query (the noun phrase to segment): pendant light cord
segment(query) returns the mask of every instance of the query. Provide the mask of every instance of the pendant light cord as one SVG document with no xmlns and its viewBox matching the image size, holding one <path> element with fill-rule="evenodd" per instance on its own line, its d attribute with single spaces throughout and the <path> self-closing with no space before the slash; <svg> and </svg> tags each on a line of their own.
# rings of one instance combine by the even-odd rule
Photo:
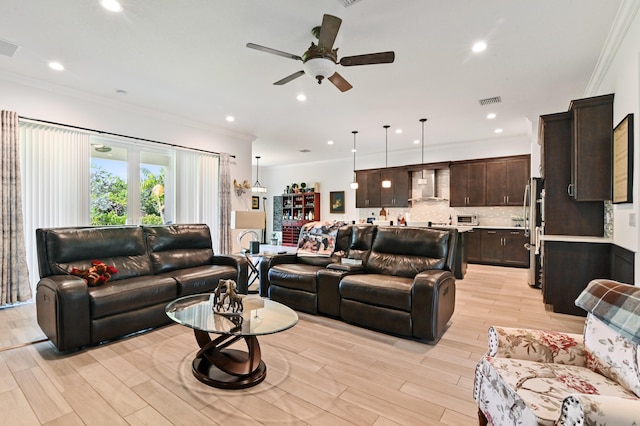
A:
<svg viewBox="0 0 640 426">
<path fill-rule="evenodd" d="M 422 147 L 421 157 L 422 169 L 422 177 L 424 180 L 424 125 L 427 120 L 426 118 L 422 118 L 419 120 L 422 124 L 422 143 L 421 141 Z"/>
<path fill-rule="evenodd" d="M 388 168 L 388 127 L 389 129 L 390 125 L 385 125 L 383 126 L 385 129 L 385 169 Z"/>
</svg>

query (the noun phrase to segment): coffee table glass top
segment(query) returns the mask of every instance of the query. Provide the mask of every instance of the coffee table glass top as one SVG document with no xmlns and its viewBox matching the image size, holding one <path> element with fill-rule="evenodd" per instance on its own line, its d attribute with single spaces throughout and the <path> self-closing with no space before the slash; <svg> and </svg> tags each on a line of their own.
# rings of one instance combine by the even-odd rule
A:
<svg viewBox="0 0 640 426">
<path fill-rule="evenodd" d="M 243 312 L 239 315 L 231 315 L 214 313 L 214 294 L 199 294 L 180 298 L 168 304 L 165 310 L 168 316 L 174 321 L 185 326 L 210 333 L 227 334 L 241 336 L 255 336 L 276 333 L 292 327 L 298 322 L 298 314 L 289 307 L 274 301 L 256 296 L 243 297 Z"/>
</svg>

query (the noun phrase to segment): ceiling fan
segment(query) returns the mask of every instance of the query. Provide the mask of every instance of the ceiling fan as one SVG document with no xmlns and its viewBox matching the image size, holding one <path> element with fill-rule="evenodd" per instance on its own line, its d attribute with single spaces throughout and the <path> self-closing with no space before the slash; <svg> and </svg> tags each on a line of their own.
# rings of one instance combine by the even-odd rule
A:
<svg viewBox="0 0 640 426">
<path fill-rule="evenodd" d="M 395 53 L 391 51 L 343 57 L 338 62 L 337 53 L 338 48 L 333 49 L 333 45 L 337 36 L 342 20 L 332 15 L 324 14 L 321 27 L 312 28 L 312 33 L 318 40 L 318 44 L 312 43 L 308 50 L 300 56 L 248 42 L 246 47 L 296 60 L 303 61 L 303 70 L 298 71 L 274 83 L 274 85 L 283 85 L 297 78 L 306 73 L 317 80 L 320 85 L 325 77 L 341 91 L 344 92 L 352 88 L 351 84 L 344 79 L 339 73 L 335 72 L 336 65 L 351 66 L 387 63 L 394 63 Z"/>
</svg>

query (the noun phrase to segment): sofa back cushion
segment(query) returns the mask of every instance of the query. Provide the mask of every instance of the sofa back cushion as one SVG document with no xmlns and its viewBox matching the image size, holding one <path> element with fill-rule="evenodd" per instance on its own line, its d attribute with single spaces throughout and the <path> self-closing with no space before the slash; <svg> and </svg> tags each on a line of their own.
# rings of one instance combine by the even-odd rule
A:
<svg viewBox="0 0 640 426">
<path fill-rule="evenodd" d="M 349 246 L 346 252 L 348 258 L 360 260 L 365 264 L 369 256 L 378 227 L 373 225 L 363 225 L 354 225 L 352 226 L 350 242 Z"/>
<path fill-rule="evenodd" d="M 142 226 L 149 249 L 149 253 L 154 274 L 203 265 L 211 264 L 214 255 L 209 227 L 205 224 L 179 224 L 175 225 Z"/>
<path fill-rule="evenodd" d="M 348 247 L 351 235 L 351 226 L 343 224 L 345 222 L 326 222 L 324 227 L 321 228 L 315 227 L 316 236 L 322 235 L 320 242 L 322 245 L 322 238 L 328 238 L 332 239 L 331 247 L 331 252 L 323 255 L 318 255 L 318 253 L 308 252 L 304 250 L 300 250 L 300 243 L 303 239 L 302 232 L 299 241 L 299 248 L 297 252 L 297 262 L 299 263 L 324 267 L 332 263 L 338 263 L 342 257 L 345 257 L 345 252 Z M 316 223 L 322 226 L 323 222 L 317 222 L 304 225 L 311 225 L 310 230 Z"/>
<path fill-rule="evenodd" d="M 367 272 L 411 278 L 423 271 L 433 269 L 445 269 L 449 252 L 450 232 L 423 228 L 378 226 L 372 246 L 371 252 L 365 265 Z"/>
<path fill-rule="evenodd" d="M 142 229 L 135 226 L 125 226 L 123 227 L 91 227 L 38 229 L 36 232 L 40 277 L 55 275 L 68 274 L 73 268 L 86 269 L 90 268 L 92 260 L 100 260 L 109 265 L 115 266 L 119 272 L 111 276 L 110 281 L 115 281 L 136 276 L 147 275 L 151 274 L 151 263 L 147 252 Z"/>
</svg>

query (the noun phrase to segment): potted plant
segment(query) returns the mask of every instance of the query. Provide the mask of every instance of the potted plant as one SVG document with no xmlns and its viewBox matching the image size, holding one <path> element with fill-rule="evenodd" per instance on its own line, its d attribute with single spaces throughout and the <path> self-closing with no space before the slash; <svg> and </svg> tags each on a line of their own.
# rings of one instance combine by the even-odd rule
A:
<svg viewBox="0 0 640 426">
<path fill-rule="evenodd" d="M 304 193 L 305 191 L 306 193 L 306 184 L 307 183 L 304 182 L 300 183 L 300 192 Z"/>
</svg>

